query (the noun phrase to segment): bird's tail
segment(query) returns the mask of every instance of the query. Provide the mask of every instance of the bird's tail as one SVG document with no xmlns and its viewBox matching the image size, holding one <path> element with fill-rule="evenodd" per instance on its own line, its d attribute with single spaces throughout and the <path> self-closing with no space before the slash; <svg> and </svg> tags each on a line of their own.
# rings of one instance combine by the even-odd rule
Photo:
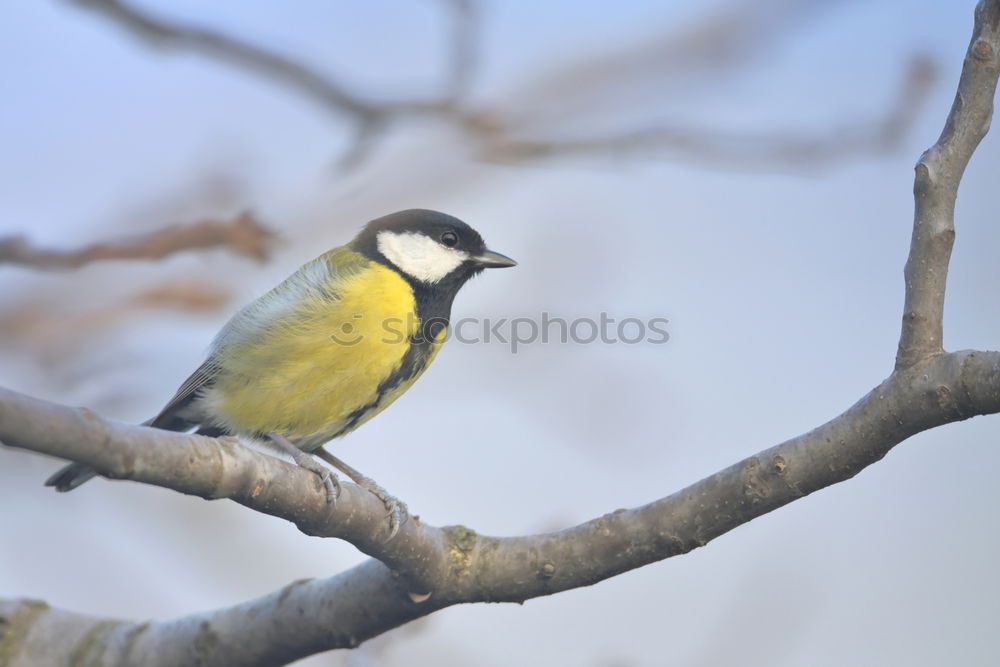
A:
<svg viewBox="0 0 1000 667">
<path fill-rule="evenodd" d="M 55 487 L 58 492 L 69 492 L 98 474 L 93 468 L 80 463 L 72 463 L 62 468 L 45 481 L 45 486 Z"/>
<path fill-rule="evenodd" d="M 67 492 L 76 488 L 97 475 L 97 471 L 87 465 L 79 463 L 72 463 L 60 469 L 45 481 L 45 486 L 54 487 L 57 492 Z M 151 425 L 155 418 L 142 423 L 145 427 Z"/>
</svg>

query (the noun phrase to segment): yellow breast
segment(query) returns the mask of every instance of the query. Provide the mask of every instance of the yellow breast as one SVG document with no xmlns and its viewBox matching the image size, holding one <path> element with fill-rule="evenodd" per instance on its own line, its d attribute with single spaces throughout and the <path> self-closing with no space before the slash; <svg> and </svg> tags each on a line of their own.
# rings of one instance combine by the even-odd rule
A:
<svg viewBox="0 0 1000 667">
<path fill-rule="evenodd" d="M 395 387 L 383 384 L 398 372 L 405 359 L 414 362 L 409 338 L 420 329 L 412 287 L 392 269 L 366 260 L 346 272 L 333 273 L 326 284 L 291 285 L 266 296 L 288 301 L 275 305 L 266 301 L 248 316 L 256 318 L 251 335 L 242 335 L 237 342 L 225 346 L 218 378 L 206 397 L 218 419 L 239 433 L 279 433 L 307 451 L 362 424 L 402 394 L 430 363 L 444 338 L 443 333 L 424 353 L 412 377 L 400 377 Z M 267 313 L 272 307 L 277 314 L 268 320 Z"/>
</svg>

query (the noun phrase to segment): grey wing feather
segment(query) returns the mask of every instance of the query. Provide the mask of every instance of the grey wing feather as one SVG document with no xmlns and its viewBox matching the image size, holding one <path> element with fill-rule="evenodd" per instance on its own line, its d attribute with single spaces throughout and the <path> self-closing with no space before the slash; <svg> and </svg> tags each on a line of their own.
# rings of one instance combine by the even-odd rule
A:
<svg viewBox="0 0 1000 667">
<path fill-rule="evenodd" d="M 218 372 L 218 367 L 213 354 L 189 376 L 158 415 L 144 423 L 145 425 L 172 431 L 185 431 L 200 424 L 202 420 L 185 413 L 193 400 L 197 398 L 200 392 L 211 385 Z"/>
</svg>

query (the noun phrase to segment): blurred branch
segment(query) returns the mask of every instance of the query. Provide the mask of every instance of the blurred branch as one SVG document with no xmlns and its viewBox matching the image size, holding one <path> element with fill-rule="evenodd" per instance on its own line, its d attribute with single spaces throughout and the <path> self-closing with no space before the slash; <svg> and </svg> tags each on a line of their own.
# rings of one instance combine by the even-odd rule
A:
<svg viewBox="0 0 1000 667">
<path fill-rule="evenodd" d="M 334 79 L 289 58 L 220 32 L 166 19 L 146 12 L 131 4 L 120 0 L 65 0 L 70 3 L 99 13 L 153 48 L 185 50 L 196 52 L 217 60 L 225 61 L 295 90 L 319 102 L 329 110 L 362 118 L 380 115 L 386 110 L 380 105 L 356 95 Z"/>
<path fill-rule="evenodd" d="M 370 154 L 392 121 L 415 116 L 435 118 L 452 125 L 471 142 L 480 158 L 490 161 L 512 163 L 570 155 L 621 156 L 649 159 L 677 159 L 724 167 L 792 168 L 823 165 L 894 150 L 923 105 L 935 74 L 928 60 L 916 57 L 905 75 L 903 90 L 884 118 L 814 136 L 787 137 L 784 133 L 739 136 L 681 125 L 659 125 L 570 138 L 552 138 L 536 128 L 549 124 L 562 125 L 569 108 L 578 120 L 582 109 L 596 109 L 620 98 L 618 87 L 638 72 L 647 79 L 645 86 L 662 90 L 669 82 L 703 71 L 746 67 L 750 54 L 791 33 L 790 27 L 837 0 L 776 0 L 735 3 L 684 30 L 657 35 L 616 52 L 587 57 L 536 77 L 506 99 L 521 100 L 519 108 L 472 107 L 467 98 L 473 85 L 481 49 L 480 12 L 475 0 L 438 0 L 450 12 L 452 25 L 444 95 L 419 99 L 385 100 L 363 97 L 341 82 L 291 58 L 217 31 L 165 19 L 146 12 L 122 0 L 64 0 L 96 12 L 153 47 L 187 50 L 233 65 L 297 92 L 354 121 L 353 135 L 337 166 L 343 171 L 360 165 Z"/>
<path fill-rule="evenodd" d="M 122 307 L 121 312 L 136 308 L 166 308 L 186 312 L 215 312 L 229 302 L 231 295 L 228 290 L 202 280 L 177 279 L 159 283 L 141 290 Z"/>
<path fill-rule="evenodd" d="M 122 240 L 98 243 L 76 250 L 64 251 L 35 248 L 23 237 L 0 238 L 0 264 L 16 264 L 42 270 L 75 269 L 97 261 L 131 259 L 160 259 L 187 250 L 225 247 L 237 253 L 262 261 L 266 258 L 275 234 L 260 223 L 249 213 L 243 212 L 229 221 L 205 220 L 189 224 L 173 225 L 154 232 Z"/>
<path fill-rule="evenodd" d="M 479 63 L 481 35 L 480 25 L 481 19 L 479 8 L 475 0 L 439 0 L 452 15 L 452 28 L 450 66 L 449 98 L 457 103 L 470 93 L 474 75 Z"/>
<path fill-rule="evenodd" d="M 768 50 L 797 34 L 804 23 L 822 10 L 845 3 L 841 0 L 730 0 L 703 18 L 678 29 L 674 24 L 645 36 L 615 41 L 610 48 L 595 49 L 557 67 L 542 69 L 517 85 L 503 99 L 518 101 L 516 107 L 495 110 L 489 114 L 504 117 L 509 128 L 530 131 L 546 124 L 559 128 L 568 120 L 607 111 L 617 104 L 618 110 L 633 111 L 628 105 L 637 103 L 622 94 L 630 87 L 665 95 L 670 89 L 673 95 L 690 97 L 693 89 L 717 86 L 729 75 L 750 68 Z"/>
<path fill-rule="evenodd" d="M 231 293 L 220 285 L 204 280 L 178 279 L 158 283 L 140 290 L 120 303 L 114 303 L 102 308 L 88 309 L 81 312 L 72 307 L 78 305 L 78 299 L 72 297 L 60 300 L 46 299 L 36 294 L 0 310 L 0 337 L 8 347 L 21 350 L 21 354 L 33 354 L 43 359 L 53 375 L 58 371 L 53 364 L 65 364 L 73 358 L 80 358 L 80 346 L 88 344 L 90 335 L 116 325 L 123 319 L 140 310 L 154 308 L 194 314 L 216 312 L 231 300 Z"/>
<path fill-rule="evenodd" d="M 716 80 L 727 72 L 747 67 L 763 52 L 793 35 L 803 23 L 829 7 L 846 4 L 843 0 L 730 0 L 694 23 L 677 28 L 672 23 L 668 29 L 637 38 L 618 41 L 609 49 L 586 54 L 560 67 L 538 73 L 535 78 L 522 84 L 514 98 L 535 101 L 541 98 L 548 103 L 569 97 L 597 99 L 625 79 L 638 75 L 649 82 L 667 83 L 696 76 L 698 82 Z"/>
<path fill-rule="evenodd" d="M 826 136 L 792 136 L 785 130 L 771 134 L 749 135 L 730 135 L 714 130 L 701 130 L 686 126 L 659 125 L 599 136 L 565 139 L 518 139 L 516 130 L 497 117 L 470 118 L 466 128 L 480 139 L 483 159 L 503 163 L 514 163 L 545 158 L 578 155 L 600 156 L 611 155 L 647 158 L 672 158 L 723 167 L 758 167 L 777 168 L 816 167 L 854 158 L 895 151 L 915 121 L 927 98 L 937 74 L 932 62 L 922 57 L 915 57 L 905 72 L 900 91 L 883 117 L 864 124 L 855 124 L 831 130 Z"/>
<path fill-rule="evenodd" d="M 473 0 L 440 0 L 453 16 L 452 49 L 446 95 L 432 97 L 390 100 L 367 98 L 350 90 L 347 85 L 330 76 L 291 58 L 221 32 L 167 19 L 147 12 L 124 0 L 64 0 L 69 3 L 98 13 L 153 48 L 192 51 L 250 72 L 317 102 L 328 111 L 350 118 L 357 126 L 355 141 L 341 160 L 342 165 L 353 166 L 365 155 L 375 131 L 397 116 L 448 114 L 458 107 L 458 96 L 466 94 L 477 59 L 478 15 Z"/>
</svg>

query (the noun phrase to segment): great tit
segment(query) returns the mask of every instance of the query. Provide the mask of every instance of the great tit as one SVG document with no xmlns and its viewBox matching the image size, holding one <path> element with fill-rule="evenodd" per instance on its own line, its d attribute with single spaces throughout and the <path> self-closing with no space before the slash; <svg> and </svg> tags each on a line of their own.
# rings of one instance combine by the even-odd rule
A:
<svg viewBox="0 0 1000 667">
<path fill-rule="evenodd" d="M 353 240 L 310 261 L 276 287 L 237 313 L 216 336 L 207 359 L 182 385 L 159 414 L 144 424 L 172 431 L 191 431 L 210 436 L 234 435 L 271 443 L 292 456 L 297 464 L 321 476 L 330 503 L 340 493 L 335 473 L 312 458 L 314 453 L 381 498 L 390 514 L 392 535 L 406 517 L 404 506 L 371 481 L 323 449 L 323 445 L 356 429 L 391 404 L 413 384 L 432 362 L 447 334 L 452 303 L 461 286 L 484 269 L 515 266 L 515 260 L 487 249 L 479 233 L 461 220 L 434 210 L 404 210 L 369 222 Z M 72 490 L 98 473 L 91 468 L 75 462 L 58 471 L 45 482 L 63 492 Z"/>
</svg>

